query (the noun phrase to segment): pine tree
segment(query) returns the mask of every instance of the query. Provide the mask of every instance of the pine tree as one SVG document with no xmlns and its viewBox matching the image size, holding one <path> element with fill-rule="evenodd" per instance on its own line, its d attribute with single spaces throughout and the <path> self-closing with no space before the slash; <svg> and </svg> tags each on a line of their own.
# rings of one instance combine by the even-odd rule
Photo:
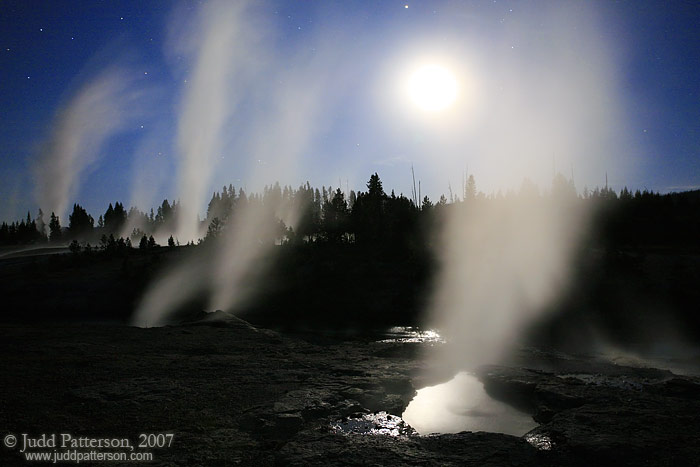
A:
<svg viewBox="0 0 700 467">
<path fill-rule="evenodd" d="M 206 239 L 213 239 L 219 236 L 223 230 L 223 224 L 218 217 L 214 217 L 210 223 L 207 230 Z"/>
<path fill-rule="evenodd" d="M 475 179 L 473 175 L 469 175 L 465 188 L 464 196 L 465 200 L 471 200 L 476 199 L 477 193 Z"/>
<path fill-rule="evenodd" d="M 348 217 L 349 213 L 344 195 L 338 187 L 332 199 L 324 203 L 324 211 L 323 228 L 328 239 L 336 242 L 340 241 L 347 228 Z"/>
<path fill-rule="evenodd" d="M 368 191 L 368 195 L 372 198 L 379 199 L 386 197 L 386 195 L 383 189 L 382 183 L 376 171 L 370 178 L 367 184 Z"/>
<path fill-rule="evenodd" d="M 50 233 L 49 238 L 51 242 L 57 242 L 61 241 L 62 237 L 61 227 L 59 217 L 52 211 L 49 226 Z"/>
<path fill-rule="evenodd" d="M 74 204 L 73 211 L 69 218 L 69 228 L 70 236 L 75 239 L 83 238 L 91 233 L 94 227 L 94 219 L 78 204 Z"/>
<path fill-rule="evenodd" d="M 112 205 L 112 203 L 110 203 L 103 217 L 103 225 L 108 232 L 111 232 L 114 220 L 114 209 Z"/>
</svg>

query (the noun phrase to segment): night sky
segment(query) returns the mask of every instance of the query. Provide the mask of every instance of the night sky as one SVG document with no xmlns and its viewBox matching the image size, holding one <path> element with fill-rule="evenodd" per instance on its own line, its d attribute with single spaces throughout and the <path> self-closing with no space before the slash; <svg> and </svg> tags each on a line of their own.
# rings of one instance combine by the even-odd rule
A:
<svg viewBox="0 0 700 467">
<path fill-rule="evenodd" d="M 217 66 L 230 58 L 230 68 L 223 67 L 224 94 L 220 118 L 208 120 L 219 126 L 210 144 L 198 145 L 204 153 L 194 176 L 209 194 L 196 201 L 202 210 L 212 191 L 225 183 L 252 190 L 275 181 L 296 186 L 308 180 L 312 184 L 361 190 L 371 174 L 378 171 L 386 188 L 410 195 L 412 165 L 424 193 L 434 199 L 451 189 L 459 194 L 464 172 L 474 173 L 479 188 L 487 193 L 517 189 L 523 178 L 532 178 L 545 189 L 554 169 L 574 178 L 578 189 L 604 185 L 606 172 L 612 186 L 668 192 L 700 188 L 700 2 L 531 2 L 485 1 L 461 2 L 400 1 L 334 2 L 289 1 L 255 2 L 234 8 L 230 46 L 211 59 Z M 188 118 L 187 104 L 192 89 L 209 89 L 199 43 L 211 26 L 199 17 L 208 2 L 132 1 L 4 1 L 0 6 L 0 219 L 11 221 L 38 211 L 60 210 L 79 201 L 95 218 L 116 200 L 147 210 L 164 200 L 188 196 L 188 182 L 183 181 L 188 136 L 200 134 L 201 113 Z M 107 95 L 116 113 L 93 114 L 90 102 L 82 107 L 87 121 L 114 118 L 117 123 L 104 125 L 103 134 L 74 165 L 61 169 L 75 172 L 60 196 L 37 194 L 52 176 L 45 171 L 55 156 L 56 135 L 74 128 L 61 125 L 78 95 L 106 73 L 117 73 L 119 90 Z M 460 91 L 458 104 L 439 115 L 406 105 L 402 82 L 419 63 L 436 61 L 456 76 Z M 65 196 L 64 204 L 39 206 L 56 197 Z M 208 12 L 229 8 L 234 2 L 224 2 Z"/>
</svg>

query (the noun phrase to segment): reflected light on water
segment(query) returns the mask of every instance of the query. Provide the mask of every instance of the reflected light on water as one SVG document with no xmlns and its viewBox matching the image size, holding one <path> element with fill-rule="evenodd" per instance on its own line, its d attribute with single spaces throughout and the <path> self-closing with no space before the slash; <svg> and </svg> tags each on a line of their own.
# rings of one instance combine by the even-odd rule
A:
<svg viewBox="0 0 700 467">
<path fill-rule="evenodd" d="M 384 343 L 416 343 L 441 344 L 446 342 L 444 338 L 440 335 L 438 331 L 432 329 L 422 330 L 416 327 L 406 326 L 397 326 L 389 329 L 385 334 L 386 338 L 377 342 Z"/>
<path fill-rule="evenodd" d="M 533 446 L 539 450 L 544 451 L 550 451 L 554 446 L 554 442 L 548 436 L 540 434 L 529 434 L 525 436 L 525 440 Z"/>
<path fill-rule="evenodd" d="M 538 426 L 528 414 L 518 411 L 509 405 L 491 398 L 485 391 L 482 383 L 474 376 L 466 372 L 460 372 L 451 380 L 445 383 L 420 389 L 401 417 L 421 435 L 433 433 L 455 433 L 463 431 L 479 431 L 503 433 L 517 436 L 521 436 Z"/>
<path fill-rule="evenodd" d="M 356 417 L 349 417 L 331 424 L 331 429 L 334 433 L 349 434 L 380 435 L 386 435 L 395 437 L 402 436 L 410 436 L 415 435 L 414 429 L 408 425 L 401 418 L 383 411 L 371 414 L 366 414 Z"/>
</svg>

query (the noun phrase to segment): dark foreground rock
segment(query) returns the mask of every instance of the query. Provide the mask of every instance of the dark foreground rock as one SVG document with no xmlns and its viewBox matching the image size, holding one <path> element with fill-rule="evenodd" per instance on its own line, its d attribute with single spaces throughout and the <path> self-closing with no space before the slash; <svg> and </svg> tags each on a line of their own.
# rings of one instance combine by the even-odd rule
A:
<svg viewBox="0 0 700 467">
<path fill-rule="evenodd" d="M 313 340 L 285 336 L 224 316 L 224 320 L 150 329 L 115 326 L 3 326 L 0 330 L 0 377 L 0 435 L 68 433 L 91 438 L 127 438 L 137 445 L 141 433 L 173 433 L 172 446 L 145 450 L 155 457 L 148 465 L 532 465 L 698 465 L 700 461 L 700 387 L 696 378 L 676 376 L 667 371 L 624 367 L 580 358 L 565 358 L 527 350 L 521 360 L 507 366 L 485 367 L 478 373 L 490 394 L 530 411 L 541 425 L 523 438 L 493 433 L 464 433 L 435 436 L 413 436 L 409 427 L 403 427 L 397 436 L 338 430 L 339 422 L 376 417 L 378 411 L 400 416 L 424 376 L 427 363 L 415 343 L 380 342 L 367 338 Z M 17 448 L 0 447 L 0 465 L 26 465 Z"/>
<path fill-rule="evenodd" d="M 310 430 L 301 433 L 281 449 L 280 458 L 282 464 L 300 466 L 354 465 L 361 466 L 404 465 L 477 466 L 520 466 L 541 465 L 547 459 L 526 441 L 512 436 L 493 433 L 475 433 L 467 432 L 435 436 L 395 437 L 384 435 L 365 435 L 357 434 L 347 435 L 323 433 L 319 430 Z"/>
<path fill-rule="evenodd" d="M 533 413 L 533 418 L 541 425 L 524 436 L 534 445 L 576 465 L 591 465 L 602 462 L 618 465 L 697 465 L 700 461 L 700 420 L 697 415 L 700 408 L 700 379 L 689 377 L 679 377 L 669 371 L 650 368 L 636 368 L 617 366 L 600 360 L 574 359 L 561 359 L 557 361 L 550 358 L 546 370 L 487 366 L 479 371 L 487 393 Z M 531 367 L 542 366 L 542 362 L 530 359 Z"/>
</svg>

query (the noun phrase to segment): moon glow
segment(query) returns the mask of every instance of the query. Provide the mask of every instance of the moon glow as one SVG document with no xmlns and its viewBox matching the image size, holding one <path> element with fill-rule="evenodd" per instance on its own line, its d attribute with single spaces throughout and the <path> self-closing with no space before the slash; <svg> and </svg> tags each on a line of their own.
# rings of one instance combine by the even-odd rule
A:
<svg viewBox="0 0 700 467">
<path fill-rule="evenodd" d="M 434 113 L 446 110 L 453 105 L 457 98 L 458 94 L 458 84 L 455 75 L 448 69 L 442 66 L 433 64 L 418 66 L 409 76 L 406 85 L 406 93 L 413 104 L 419 109 L 426 112 Z"/>
</svg>

